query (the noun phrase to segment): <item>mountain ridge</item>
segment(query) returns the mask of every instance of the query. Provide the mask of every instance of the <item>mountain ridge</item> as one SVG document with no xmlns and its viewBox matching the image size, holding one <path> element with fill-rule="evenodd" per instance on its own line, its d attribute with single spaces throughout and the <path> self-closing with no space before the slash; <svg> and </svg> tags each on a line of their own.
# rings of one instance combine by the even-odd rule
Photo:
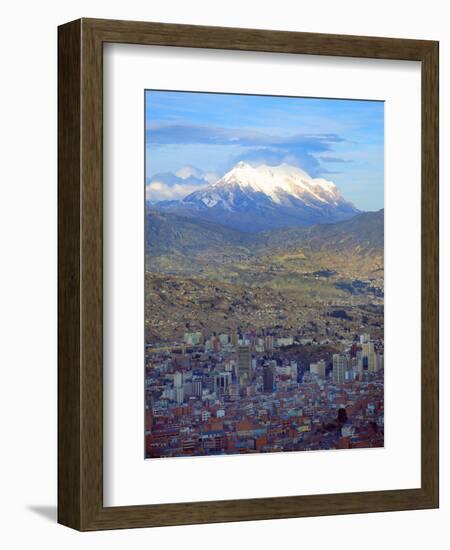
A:
<svg viewBox="0 0 450 550">
<path fill-rule="evenodd" d="M 175 251 L 184 254 L 215 248 L 222 250 L 229 248 L 236 248 L 260 250 L 266 248 L 280 248 L 288 250 L 293 247 L 301 247 L 313 250 L 356 251 L 361 254 L 369 253 L 373 251 L 382 252 L 384 244 L 384 209 L 374 212 L 361 213 L 348 220 L 327 224 L 319 224 L 307 227 L 284 228 L 258 233 L 248 233 L 209 221 L 147 208 L 146 216 L 147 252 L 151 257 Z"/>
<path fill-rule="evenodd" d="M 146 278 L 161 275 L 163 282 L 167 276 L 167 293 L 171 293 L 171 276 L 193 281 L 201 288 L 220 288 L 223 283 L 255 289 L 270 289 L 281 292 L 286 300 L 307 303 L 317 300 L 322 303 L 347 303 L 354 293 L 359 301 L 370 303 L 383 294 L 384 252 L 384 211 L 362 213 L 348 220 L 332 224 L 274 230 L 269 232 L 247 233 L 218 224 L 206 221 L 153 210 L 149 207 L 146 218 Z"/>
<path fill-rule="evenodd" d="M 222 177 L 213 183 L 193 191 L 179 201 L 152 203 L 155 208 L 191 217 L 201 218 L 250 233 L 286 227 L 294 227 L 314 225 L 318 223 L 331 223 L 351 218 L 360 212 L 352 203 L 344 199 L 334 183 L 322 178 L 313 178 L 299 168 L 285 164 L 274 166 L 260 165 L 255 167 L 241 161 Z"/>
</svg>

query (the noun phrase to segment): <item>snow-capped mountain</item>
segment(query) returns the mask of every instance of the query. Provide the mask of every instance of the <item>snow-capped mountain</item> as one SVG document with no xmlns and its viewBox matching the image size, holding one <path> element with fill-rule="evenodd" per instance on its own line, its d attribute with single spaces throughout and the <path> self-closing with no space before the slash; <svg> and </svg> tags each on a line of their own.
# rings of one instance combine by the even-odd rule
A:
<svg viewBox="0 0 450 550">
<path fill-rule="evenodd" d="M 255 167 L 240 161 L 233 169 L 207 188 L 193 193 L 184 198 L 185 203 L 200 203 L 209 208 L 219 205 L 228 210 L 241 210 L 243 205 L 240 199 L 246 197 L 248 203 L 264 200 L 270 204 L 292 207 L 298 206 L 299 201 L 304 205 L 319 209 L 325 205 L 337 207 L 344 201 L 335 184 L 322 178 L 312 178 L 305 172 L 299 168 L 285 164 L 274 166 L 262 165 Z"/>
<path fill-rule="evenodd" d="M 313 178 L 299 168 L 285 164 L 274 166 L 261 165 L 256 167 L 240 161 L 236 166 L 215 182 L 190 193 L 175 205 L 171 202 L 170 209 L 174 211 L 220 223 L 246 231 L 252 232 L 282 227 L 311 225 L 319 223 L 329 223 L 350 218 L 359 212 L 352 204 L 344 199 L 334 183 L 321 178 Z"/>
</svg>

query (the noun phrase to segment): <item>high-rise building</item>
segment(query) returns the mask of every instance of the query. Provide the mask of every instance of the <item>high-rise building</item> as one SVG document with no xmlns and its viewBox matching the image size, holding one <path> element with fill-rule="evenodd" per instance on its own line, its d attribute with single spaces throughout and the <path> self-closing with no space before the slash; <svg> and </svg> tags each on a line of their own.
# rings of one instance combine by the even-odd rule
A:
<svg viewBox="0 0 450 550">
<path fill-rule="evenodd" d="M 345 372 L 347 369 L 347 359 L 346 355 L 340 354 L 333 354 L 333 370 L 332 372 L 333 382 L 339 384 L 345 382 Z"/>
<path fill-rule="evenodd" d="M 291 362 L 290 367 L 290 375 L 292 380 L 296 382 L 297 382 L 298 376 L 298 366 L 297 362 Z"/>
<path fill-rule="evenodd" d="M 266 351 L 270 351 L 274 349 L 274 336 L 269 334 L 270 335 L 266 335 L 264 341 L 265 349 Z"/>
<path fill-rule="evenodd" d="M 239 380 L 247 379 L 249 381 L 252 377 L 252 362 L 251 347 L 248 345 L 243 345 L 238 347 L 237 353 L 238 359 L 238 376 Z"/>
<path fill-rule="evenodd" d="M 182 387 L 183 383 L 183 373 L 180 371 L 178 371 L 174 373 L 174 386 L 175 388 L 179 388 Z"/>
<path fill-rule="evenodd" d="M 320 360 L 319 362 L 313 363 L 310 364 L 310 372 L 320 377 L 321 378 L 325 378 L 326 374 L 326 363 L 324 360 Z"/>
<path fill-rule="evenodd" d="M 229 386 L 231 385 L 231 372 L 221 372 L 217 374 L 216 373 L 214 383 L 214 388 L 215 392 L 219 395 L 223 395 L 228 393 Z"/>
<path fill-rule="evenodd" d="M 374 353 L 374 346 L 373 342 L 362 343 L 362 353 L 363 357 L 367 357 L 372 353 Z"/>
<path fill-rule="evenodd" d="M 371 372 L 375 372 L 378 370 L 378 366 L 377 355 L 375 352 L 370 352 L 368 356 L 368 371 Z"/>
<path fill-rule="evenodd" d="M 193 395 L 193 386 L 192 381 L 188 381 L 183 384 L 184 395 L 184 399 L 187 399 Z"/>
<path fill-rule="evenodd" d="M 377 354 L 377 370 L 381 370 L 384 369 L 384 355 L 382 354 Z"/>
<path fill-rule="evenodd" d="M 232 384 L 229 389 L 229 397 L 231 401 L 236 401 L 240 399 L 239 392 L 240 388 L 239 387 L 237 384 Z"/>
<path fill-rule="evenodd" d="M 270 393 L 274 391 L 274 378 L 275 380 L 274 372 L 274 368 L 273 366 L 269 364 L 270 365 L 265 365 L 263 369 L 263 391 L 267 393 Z"/>
<path fill-rule="evenodd" d="M 194 378 L 192 382 L 192 389 L 193 395 L 198 396 L 196 397 L 201 397 L 202 393 L 202 382 L 201 378 Z"/>
<path fill-rule="evenodd" d="M 181 404 L 184 400 L 184 391 L 183 387 L 177 387 L 175 391 L 175 398 L 178 404 Z"/>
<path fill-rule="evenodd" d="M 233 347 L 233 348 L 237 349 L 238 345 L 238 341 L 239 339 L 237 331 L 233 331 L 231 334 L 231 343 Z"/>
<path fill-rule="evenodd" d="M 345 380 L 348 381 L 353 381 L 355 378 L 356 373 L 355 372 L 352 368 L 348 368 L 345 372 Z"/>
</svg>

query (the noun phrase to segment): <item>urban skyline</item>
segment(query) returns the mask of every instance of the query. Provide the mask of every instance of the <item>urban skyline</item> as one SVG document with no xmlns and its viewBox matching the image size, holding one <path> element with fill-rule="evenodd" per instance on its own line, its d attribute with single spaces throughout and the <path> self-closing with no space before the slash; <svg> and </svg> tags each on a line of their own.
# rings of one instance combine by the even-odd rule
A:
<svg viewBox="0 0 450 550">
<path fill-rule="evenodd" d="M 343 352 L 328 354 L 320 350 L 322 346 L 338 343 L 328 338 L 317 343 L 313 338 L 295 339 L 290 335 L 277 336 L 276 332 L 240 334 L 236 331 L 230 334 L 210 334 L 205 339 L 201 332 L 186 332 L 182 342 L 147 349 L 146 401 L 147 405 L 146 458 L 244 453 L 363 448 L 384 446 L 384 404 L 383 396 L 384 360 L 382 339 L 372 340 L 368 333 L 337 341 Z M 296 350 L 300 346 L 318 347 L 317 359 L 308 363 L 297 359 Z"/>
</svg>

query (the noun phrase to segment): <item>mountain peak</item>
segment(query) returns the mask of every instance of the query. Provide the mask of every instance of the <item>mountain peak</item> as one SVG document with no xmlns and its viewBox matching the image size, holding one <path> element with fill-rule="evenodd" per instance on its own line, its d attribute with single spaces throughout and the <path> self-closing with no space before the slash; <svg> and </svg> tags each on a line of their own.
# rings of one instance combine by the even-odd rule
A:
<svg viewBox="0 0 450 550">
<path fill-rule="evenodd" d="M 292 198 L 301 200 L 307 204 L 312 205 L 318 202 L 336 204 L 344 200 L 333 182 L 320 178 L 313 178 L 300 168 L 283 163 L 277 166 L 262 165 L 254 166 L 242 161 L 236 165 L 213 185 L 214 190 L 236 186 L 242 190 L 246 190 L 264 194 L 277 204 L 291 205 Z"/>
<path fill-rule="evenodd" d="M 306 171 L 288 164 L 273 166 L 263 164 L 255 166 L 241 161 L 223 176 L 212 183 L 192 192 L 183 198 L 177 206 L 170 205 L 172 211 L 182 212 L 186 215 L 197 217 L 251 232 L 283 227 L 302 226 L 324 223 L 329 223 L 350 218 L 360 212 L 351 203 L 345 200 L 334 183 L 322 178 L 313 178 Z"/>
</svg>

